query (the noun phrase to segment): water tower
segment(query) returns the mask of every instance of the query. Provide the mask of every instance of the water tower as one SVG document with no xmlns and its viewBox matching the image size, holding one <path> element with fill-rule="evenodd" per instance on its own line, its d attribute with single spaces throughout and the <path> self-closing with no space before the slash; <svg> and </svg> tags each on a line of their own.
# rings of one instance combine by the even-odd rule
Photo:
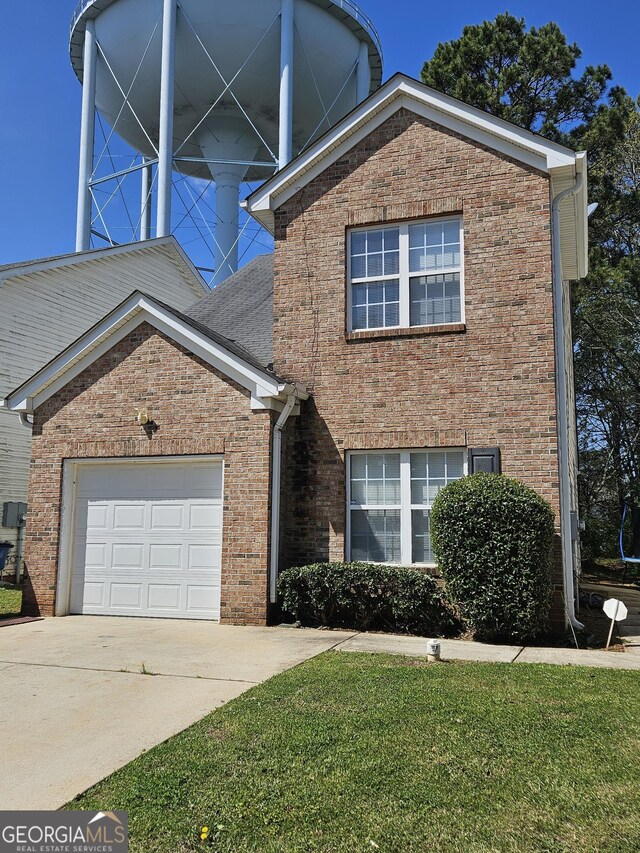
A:
<svg viewBox="0 0 640 853">
<path fill-rule="evenodd" d="M 153 233 L 155 201 L 155 236 L 170 234 L 173 176 L 215 182 L 215 227 L 212 231 L 215 283 L 238 268 L 239 191 L 243 183 L 265 180 L 379 87 L 382 75 L 382 54 L 379 39 L 371 22 L 352 0 L 83 0 L 76 9 L 71 24 L 70 51 L 73 68 L 83 86 L 81 146 L 76 250 L 88 250 L 96 223 L 106 223 L 109 210 L 96 208 L 96 189 L 110 180 L 116 182 L 116 193 L 134 173 L 141 179 L 136 197 L 138 205 L 131 239 L 148 239 Z M 96 116 L 134 151 L 134 160 L 123 169 L 112 159 L 107 174 L 96 172 Z"/>
</svg>

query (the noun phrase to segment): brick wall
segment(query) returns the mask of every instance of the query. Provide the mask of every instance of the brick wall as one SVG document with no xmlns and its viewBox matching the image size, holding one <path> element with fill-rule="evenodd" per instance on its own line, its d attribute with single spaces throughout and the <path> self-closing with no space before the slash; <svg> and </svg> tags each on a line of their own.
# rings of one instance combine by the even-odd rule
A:
<svg viewBox="0 0 640 853">
<path fill-rule="evenodd" d="M 351 448 L 437 447 L 450 445 L 501 446 L 504 473 L 521 479 L 550 501 L 557 515 L 559 508 L 553 340 L 551 247 L 549 183 L 548 178 L 402 109 L 276 211 L 275 294 L 275 372 L 307 385 L 313 396 L 304 406 L 302 417 L 289 428 L 286 446 L 290 495 L 286 507 L 286 563 L 345 558 L 345 451 Z M 346 232 L 349 227 L 454 213 L 463 214 L 466 327 L 431 332 L 346 334 Z"/>
<path fill-rule="evenodd" d="M 29 576 L 24 605 L 24 613 L 50 615 L 54 614 L 59 538 L 62 471 L 64 458 L 89 458 L 225 454 L 222 564 L 221 621 L 243 624 L 265 624 L 269 533 L 269 495 L 271 416 L 266 412 L 251 412 L 248 392 L 144 322 L 36 411 L 34 421 L 25 561 Z M 135 407 L 147 407 L 159 430 L 149 438 L 135 420 Z"/>
</svg>

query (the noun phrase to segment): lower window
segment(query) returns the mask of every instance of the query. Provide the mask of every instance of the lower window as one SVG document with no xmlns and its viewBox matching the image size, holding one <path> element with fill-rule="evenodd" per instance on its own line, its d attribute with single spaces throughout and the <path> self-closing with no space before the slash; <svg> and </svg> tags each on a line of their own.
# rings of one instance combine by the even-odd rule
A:
<svg viewBox="0 0 640 853">
<path fill-rule="evenodd" d="M 349 506 L 350 524 L 349 559 L 356 561 L 408 564 L 434 564 L 430 533 L 430 511 L 437 493 L 447 484 L 464 476 L 465 454 L 462 449 L 425 451 L 352 452 L 349 456 Z"/>
</svg>

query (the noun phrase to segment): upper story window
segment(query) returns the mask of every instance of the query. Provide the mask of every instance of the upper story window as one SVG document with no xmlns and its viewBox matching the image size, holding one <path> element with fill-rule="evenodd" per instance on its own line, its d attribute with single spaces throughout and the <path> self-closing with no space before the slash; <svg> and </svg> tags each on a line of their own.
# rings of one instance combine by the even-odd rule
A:
<svg viewBox="0 0 640 853">
<path fill-rule="evenodd" d="M 350 330 L 397 328 L 463 323 L 462 270 L 462 218 L 457 216 L 384 227 L 351 230 L 348 235 L 349 319 Z"/>
</svg>

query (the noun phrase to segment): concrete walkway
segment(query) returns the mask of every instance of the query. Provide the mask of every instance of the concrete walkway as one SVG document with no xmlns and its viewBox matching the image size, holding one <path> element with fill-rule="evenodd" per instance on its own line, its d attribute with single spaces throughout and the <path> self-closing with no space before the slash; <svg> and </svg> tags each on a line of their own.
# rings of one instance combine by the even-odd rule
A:
<svg viewBox="0 0 640 853">
<path fill-rule="evenodd" d="M 3 731 L 0 809 L 56 809 L 143 752 L 180 731 L 258 683 L 335 646 L 354 635 L 347 632 L 233 627 L 195 621 L 82 616 L 47 620 L 0 628 L 0 721 Z"/>
<path fill-rule="evenodd" d="M 565 648 L 528 647 L 508 645 L 493 645 L 460 640 L 441 640 L 441 656 L 444 661 L 451 660 L 512 663 L 544 663 L 562 665 L 576 665 L 602 668 L 640 670 L 640 655 L 631 653 L 596 651 Z M 426 656 L 426 639 L 418 637 L 376 634 L 357 634 L 338 645 L 337 650 L 347 652 L 376 652 L 412 656 Z"/>
</svg>

